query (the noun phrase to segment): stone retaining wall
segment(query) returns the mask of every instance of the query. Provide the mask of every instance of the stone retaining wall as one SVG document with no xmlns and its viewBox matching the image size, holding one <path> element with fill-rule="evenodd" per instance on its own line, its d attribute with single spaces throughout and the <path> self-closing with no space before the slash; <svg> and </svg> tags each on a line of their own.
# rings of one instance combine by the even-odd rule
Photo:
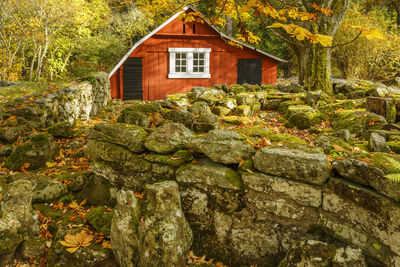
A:
<svg viewBox="0 0 400 267">
<path fill-rule="evenodd" d="M 305 244 L 310 247 L 316 239 L 334 245 L 337 251 L 356 251 L 364 263 L 356 266 L 366 266 L 364 260 L 371 266 L 400 266 L 400 211 L 397 195 L 398 184 L 383 177 L 383 171 L 375 177 L 375 187 L 357 182 L 360 172 L 369 177 L 368 164 L 355 160 L 348 162 L 336 160 L 332 167 L 322 149 L 290 144 L 266 146 L 258 151 L 248 144 L 243 136 L 231 130 L 214 129 L 205 134 L 197 135 L 182 124 L 167 122 L 155 129 L 145 128 L 129 124 L 100 124 L 95 126 L 91 134 L 92 141 L 88 145 L 93 171 L 119 188 L 141 193 L 146 185 L 165 180 L 175 180 L 179 186 L 183 212 L 190 225 L 194 236 L 193 249 L 197 255 L 205 255 L 222 261 L 230 266 L 277 266 L 285 256 L 290 258 L 293 248 Z M 123 251 L 127 247 L 118 247 L 117 241 L 113 251 Z M 129 224 L 134 228 L 141 223 L 133 220 Z M 348 164 L 345 171 L 339 166 L 344 163 Z M 135 109 L 145 108 L 146 104 Z"/>
</svg>

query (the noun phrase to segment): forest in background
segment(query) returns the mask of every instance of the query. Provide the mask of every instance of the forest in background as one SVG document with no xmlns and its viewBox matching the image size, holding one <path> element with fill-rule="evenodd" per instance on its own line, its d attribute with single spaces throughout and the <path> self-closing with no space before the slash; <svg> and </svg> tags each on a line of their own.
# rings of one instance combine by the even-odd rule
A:
<svg viewBox="0 0 400 267">
<path fill-rule="evenodd" d="M 179 4 L 170 9 L 164 9 L 166 1 L 130 0 L 2 0 L 0 4 L 0 80 L 18 81 L 16 80 L 45 81 L 70 80 L 84 76 L 93 71 L 110 71 L 132 45 L 178 10 Z M 399 20 L 400 2 L 392 0 L 363 0 L 353 1 L 335 36 L 332 51 L 332 75 L 347 78 L 356 78 L 372 80 L 379 80 L 391 78 L 400 74 L 400 45 Z M 273 29 L 268 29 L 247 14 L 242 19 L 251 32 L 260 37 L 260 41 L 254 45 L 263 50 L 288 60 L 288 64 L 280 66 L 281 73 L 286 75 L 295 74 L 297 61 L 289 43 L 281 39 Z M 215 16 L 218 10 L 216 1 L 206 0 L 194 4 L 208 18 Z M 359 32 L 348 25 L 374 29 L 383 34 L 386 40 L 372 39 L 367 36 L 359 36 Z M 238 21 L 225 17 L 221 17 L 228 22 L 221 26 L 222 30 L 234 36 L 238 34 Z"/>
</svg>

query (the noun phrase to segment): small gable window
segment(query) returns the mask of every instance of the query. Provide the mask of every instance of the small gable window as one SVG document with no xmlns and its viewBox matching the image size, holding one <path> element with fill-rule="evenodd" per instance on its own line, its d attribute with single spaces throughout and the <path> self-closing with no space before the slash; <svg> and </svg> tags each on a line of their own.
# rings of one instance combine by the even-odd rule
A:
<svg viewBox="0 0 400 267">
<path fill-rule="evenodd" d="M 169 48 L 170 66 L 170 72 L 168 76 L 170 78 L 211 78 L 209 69 L 211 48 Z"/>
</svg>

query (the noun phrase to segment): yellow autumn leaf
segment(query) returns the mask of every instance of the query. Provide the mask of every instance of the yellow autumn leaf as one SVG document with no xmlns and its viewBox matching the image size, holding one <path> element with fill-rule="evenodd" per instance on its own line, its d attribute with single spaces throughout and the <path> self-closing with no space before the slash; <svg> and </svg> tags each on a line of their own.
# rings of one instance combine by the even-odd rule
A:
<svg viewBox="0 0 400 267">
<path fill-rule="evenodd" d="M 47 162 L 45 163 L 47 167 L 51 168 L 57 165 L 59 163 L 55 162 Z"/>
<path fill-rule="evenodd" d="M 67 247 L 68 247 L 66 250 L 71 253 L 73 253 L 80 247 L 86 247 L 90 246 L 93 239 L 93 235 L 88 235 L 85 231 L 81 231 L 81 232 L 75 235 L 69 234 L 64 235 L 64 240 L 59 241 L 62 246 Z"/>
</svg>

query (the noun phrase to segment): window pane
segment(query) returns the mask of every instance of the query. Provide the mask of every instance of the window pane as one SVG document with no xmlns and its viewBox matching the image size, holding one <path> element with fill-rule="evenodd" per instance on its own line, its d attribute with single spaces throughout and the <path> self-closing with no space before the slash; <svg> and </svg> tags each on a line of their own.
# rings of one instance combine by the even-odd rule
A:
<svg viewBox="0 0 400 267">
<path fill-rule="evenodd" d="M 176 59 L 180 59 L 180 55 L 182 55 L 180 53 L 176 53 Z"/>
<path fill-rule="evenodd" d="M 180 67 L 178 66 L 175 67 L 175 72 L 180 72 Z"/>
<path fill-rule="evenodd" d="M 194 66 L 197 66 L 198 64 L 198 60 L 194 60 L 193 63 Z"/>
<path fill-rule="evenodd" d="M 204 59 L 205 55 L 206 54 L 203 53 L 199 54 L 200 59 Z"/>
<path fill-rule="evenodd" d="M 204 60 L 200 60 L 199 63 L 199 65 L 204 66 Z"/>
<path fill-rule="evenodd" d="M 186 72 L 186 67 L 182 67 L 181 70 L 181 72 Z"/>
<path fill-rule="evenodd" d="M 176 59 L 175 62 L 175 64 L 176 66 L 180 65 L 180 60 Z"/>
<path fill-rule="evenodd" d="M 181 65 L 186 66 L 186 60 L 181 60 Z"/>
<path fill-rule="evenodd" d="M 199 70 L 199 72 L 204 72 L 204 67 L 200 67 Z"/>
<path fill-rule="evenodd" d="M 193 55 L 194 59 L 198 59 L 199 54 L 197 53 L 193 53 Z"/>
<path fill-rule="evenodd" d="M 197 67 L 193 67 L 193 72 L 199 72 L 199 68 Z"/>
<path fill-rule="evenodd" d="M 181 54 L 183 59 L 186 59 L 186 53 L 183 53 Z"/>
</svg>

